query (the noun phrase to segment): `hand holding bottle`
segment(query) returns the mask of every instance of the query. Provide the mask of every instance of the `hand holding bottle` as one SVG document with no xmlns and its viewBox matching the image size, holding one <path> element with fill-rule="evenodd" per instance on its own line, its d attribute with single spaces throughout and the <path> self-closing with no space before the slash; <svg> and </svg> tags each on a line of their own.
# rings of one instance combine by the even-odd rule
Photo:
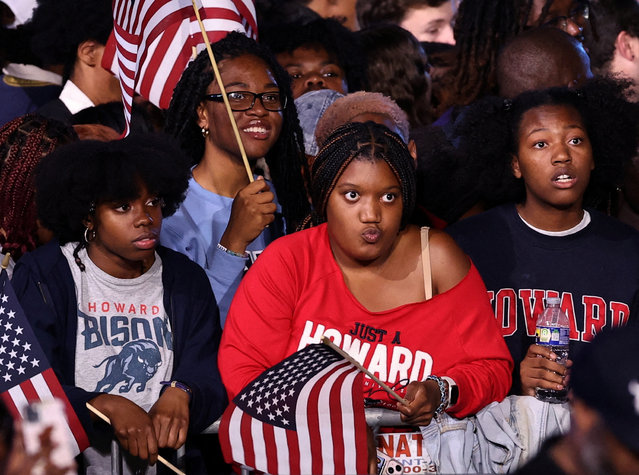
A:
<svg viewBox="0 0 639 475">
<path fill-rule="evenodd" d="M 534 344 L 529 347 L 526 355 L 520 364 L 520 377 L 523 395 L 535 396 L 535 390 L 537 387 L 546 389 L 562 391 L 566 388 L 568 369 L 572 364 L 572 360 L 567 360 L 565 365 L 561 364 L 557 362 L 557 355 L 548 348 Z"/>
</svg>

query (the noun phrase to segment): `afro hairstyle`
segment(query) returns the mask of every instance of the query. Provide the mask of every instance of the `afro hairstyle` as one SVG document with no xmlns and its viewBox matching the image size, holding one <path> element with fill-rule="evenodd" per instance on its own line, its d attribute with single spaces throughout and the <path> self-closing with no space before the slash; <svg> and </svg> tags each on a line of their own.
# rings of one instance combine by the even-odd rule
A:
<svg viewBox="0 0 639 475">
<path fill-rule="evenodd" d="M 187 188 L 190 174 L 179 148 L 168 137 L 152 134 L 133 134 L 121 140 L 102 142 L 90 140 L 75 142 L 59 148 L 41 161 L 37 168 L 36 183 L 36 200 L 38 216 L 43 225 L 52 231 L 61 244 L 82 240 L 85 228 L 84 221 L 101 203 L 134 199 L 140 195 L 141 186 L 145 186 L 150 193 L 156 193 L 163 201 L 162 215 L 166 217 L 173 214 L 183 199 Z"/>
<path fill-rule="evenodd" d="M 484 190 L 487 195 L 499 189 L 500 196 L 486 196 L 488 201 L 499 202 L 508 196 L 516 201 L 525 200 L 525 190 L 522 179 L 513 181 L 511 167 L 512 156 L 518 152 L 519 129 L 524 113 L 531 109 L 548 105 L 568 106 L 575 108 L 582 118 L 591 144 L 595 166 L 584 199 L 584 206 L 591 206 L 604 211 L 611 194 L 621 182 L 624 165 L 635 155 L 637 147 L 636 119 L 638 115 L 639 104 L 629 103 L 625 97 L 630 83 L 606 78 L 596 78 L 590 80 L 578 89 L 560 87 L 525 92 L 510 101 L 496 98 L 485 98 L 470 106 L 457 120 L 453 140 L 457 149 L 476 161 L 484 163 L 487 173 L 483 173 L 485 180 L 478 178 L 479 182 L 485 182 Z M 501 176 L 506 181 L 496 182 Z"/>
</svg>

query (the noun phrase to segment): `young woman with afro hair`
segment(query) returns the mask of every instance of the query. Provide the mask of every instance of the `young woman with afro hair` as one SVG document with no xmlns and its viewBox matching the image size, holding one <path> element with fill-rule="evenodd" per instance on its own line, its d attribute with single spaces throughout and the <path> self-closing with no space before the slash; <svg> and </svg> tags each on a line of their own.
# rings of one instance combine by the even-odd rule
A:
<svg viewBox="0 0 639 475">
<path fill-rule="evenodd" d="M 188 168 L 179 164 L 180 149 L 158 136 L 133 135 L 113 142 L 79 141 L 60 148 L 40 162 L 36 180 L 38 216 L 57 239 L 21 257 L 13 277 L 13 286 L 49 363 L 56 373 L 92 445 L 81 454 L 84 466 L 89 472 L 106 473 L 110 472 L 110 446 L 113 433 L 126 452 L 125 461 L 129 471 L 156 463 L 159 448 L 178 448 L 220 416 L 226 400 L 217 367 L 217 350 L 221 333 L 218 310 L 208 280 L 201 268 L 181 254 L 158 245 L 162 219 L 174 212 L 182 199 L 188 183 Z M 89 403 L 110 418 L 113 432 L 92 417 L 85 403 Z M 187 442 L 187 463 L 194 472 L 202 472 L 201 460 Z"/>
</svg>

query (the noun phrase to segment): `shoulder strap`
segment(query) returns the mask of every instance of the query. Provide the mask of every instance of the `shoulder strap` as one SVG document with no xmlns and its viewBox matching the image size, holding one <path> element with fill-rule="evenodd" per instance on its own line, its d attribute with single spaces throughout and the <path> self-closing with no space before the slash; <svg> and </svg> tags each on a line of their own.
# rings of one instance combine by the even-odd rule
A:
<svg viewBox="0 0 639 475">
<path fill-rule="evenodd" d="M 424 282 L 424 288 L 426 297 L 426 301 L 432 298 L 432 284 L 431 267 L 429 249 L 429 227 L 423 226 L 425 227 L 421 227 L 421 251 L 423 272 Z"/>
</svg>

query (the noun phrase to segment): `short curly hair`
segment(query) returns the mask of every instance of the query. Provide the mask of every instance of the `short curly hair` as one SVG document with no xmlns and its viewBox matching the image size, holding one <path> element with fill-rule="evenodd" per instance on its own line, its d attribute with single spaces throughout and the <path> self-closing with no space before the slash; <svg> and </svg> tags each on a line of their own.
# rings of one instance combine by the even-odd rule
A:
<svg viewBox="0 0 639 475">
<path fill-rule="evenodd" d="M 592 3 L 591 8 L 592 19 L 591 28 L 587 31 L 585 42 L 594 70 L 605 72 L 613 58 L 616 47 L 615 43 L 618 35 L 621 31 L 625 31 L 634 38 L 639 38 L 639 3 L 635 0 L 603 0 Z"/>
<path fill-rule="evenodd" d="M 333 18 L 319 18 L 306 23 L 292 23 L 285 25 L 280 25 L 276 27 L 262 32 L 261 38 L 276 55 L 285 52 L 291 53 L 298 48 L 306 46 L 319 45 L 324 48 L 329 55 L 335 58 L 338 64 L 345 73 L 348 91 L 356 91 L 362 89 L 365 78 L 365 65 L 356 35 Z"/>
<path fill-rule="evenodd" d="M 38 0 L 38 5 L 34 12 L 31 22 L 33 36 L 31 42 L 32 49 L 45 66 L 60 64 L 64 65 L 64 77 L 68 78 L 72 73 L 76 58 L 78 45 L 92 39 L 101 45 L 105 45 L 113 26 L 112 0 Z"/>
<path fill-rule="evenodd" d="M 420 43 L 413 34 L 398 25 L 390 24 L 378 24 L 359 31 L 358 36 L 367 61 L 366 72 L 367 91 L 379 92 L 390 97 L 406 112 L 411 128 L 430 124 L 432 120 L 432 110 L 430 101 L 431 93 L 431 85 L 427 67 L 427 58 Z"/>
<path fill-rule="evenodd" d="M 183 199 L 188 185 L 189 170 L 181 156 L 182 152 L 169 138 L 158 134 L 133 134 L 121 140 L 106 142 L 88 140 L 72 143 L 59 148 L 41 161 L 37 168 L 36 183 L 36 199 L 38 216 L 43 225 L 52 231 L 61 244 L 82 240 L 85 227 L 83 222 L 95 209 L 97 205 L 105 202 L 134 199 L 139 195 L 142 184 L 152 193 L 157 193 L 164 203 L 162 214 L 165 218 L 173 214 Z"/>
</svg>

